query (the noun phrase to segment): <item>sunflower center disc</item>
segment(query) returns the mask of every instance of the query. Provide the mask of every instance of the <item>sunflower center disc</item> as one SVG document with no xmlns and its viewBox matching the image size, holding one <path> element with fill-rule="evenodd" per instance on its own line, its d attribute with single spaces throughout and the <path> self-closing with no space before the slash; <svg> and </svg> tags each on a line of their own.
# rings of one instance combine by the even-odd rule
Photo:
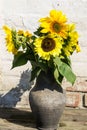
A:
<svg viewBox="0 0 87 130">
<path fill-rule="evenodd" d="M 55 41 L 51 38 L 45 38 L 44 40 L 43 38 L 42 45 L 41 46 L 44 51 L 47 52 L 52 51 L 55 47 Z"/>
</svg>

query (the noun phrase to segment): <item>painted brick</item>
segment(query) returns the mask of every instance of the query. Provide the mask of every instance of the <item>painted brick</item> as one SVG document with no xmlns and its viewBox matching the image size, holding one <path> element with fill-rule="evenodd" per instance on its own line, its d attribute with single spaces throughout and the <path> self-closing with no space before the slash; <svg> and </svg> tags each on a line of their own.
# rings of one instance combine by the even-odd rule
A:
<svg viewBox="0 0 87 130">
<path fill-rule="evenodd" d="M 87 62 L 87 57 L 86 59 L 87 55 L 87 47 L 81 47 L 81 53 L 74 53 L 71 58 L 73 62 Z M 87 34 L 86 33 L 86 35 L 87 35 Z M 83 59 L 83 57 L 84 57 L 84 58 Z"/>
<path fill-rule="evenodd" d="M 2 86 L 1 84 L 0 90 L 4 90 L 5 88 L 6 91 L 11 89 L 12 88 L 16 88 L 14 87 L 20 86 L 21 88 L 20 89 L 24 88 L 25 90 L 26 86 L 28 86 L 26 87 L 30 86 L 31 83 L 29 82 L 30 80 L 30 76 L 31 72 L 28 70 L 26 70 L 21 73 L 18 74 L 20 75 L 16 75 L 14 72 L 15 75 L 10 75 L 12 74 L 6 75 L 5 74 L 1 76 L 2 82 Z"/>
<path fill-rule="evenodd" d="M 79 106 L 81 99 L 80 94 L 78 93 L 67 92 L 66 97 L 67 98 L 66 101 L 66 106 L 69 107 L 74 107 L 75 108 Z"/>
<path fill-rule="evenodd" d="M 23 94 L 21 98 L 21 101 L 17 102 L 16 107 L 21 107 L 22 106 L 24 108 L 30 108 L 29 99 L 29 91 L 27 91 L 24 93 Z"/>
<path fill-rule="evenodd" d="M 87 30 L 87 22 L 86 24 L 87 18 L 87 0 L 77 0 L 79 1 L 73 0 L 46 0 L 43 1 L 39 0 L 14 0 L 16 1 L 9 0 L 6 4 L 6 0 L 0 0 L 0 106 L 5 106 L 12 107 L 12 105 L 15 107 L 21 107 L 28 106 L 28 90 L 25 88 L 28 87 L 28 83 L 29 83 L 29 87 L 31 83 L 27 82 L 29 81 L 28 76 L 30 79 L 30 75 L 27 75 L 23 77 L 20 85 L 21 74 L 29 68 L 30 71 L 30 64 L 10 70 L 13 56 L 6 51 L 4 36 L 5 36 L 3 30 L 2 32 L 2 27 L 5 23 L 11 27 L 15 27 L 18 29 L 24 29 L 32 31 L 34 31 L 38 25 L 38 19 L 47 15 L 50 9 L 54 9 L 63 10 L 66 14 L 70 22 L 74 22 L 76 25 L 80 35 L 79 39 L 79 43 L 81 46 L 81 53 L 76 54 L 75 52 L 73 56 L 72 57 L 72 65 L 73 69 L 76 74 L 77 78 L 76 83 L 72 86 L 66 81 L 64 82 L 64 86 L 62 86 L 66 89 L 67 93 L 67 101 L 66 106 L 75 107 L 82 107 L 81 105 L 83 104 L 82 101 L 84 101 L 84 107 L 85 106 L 87 106 L 87 79 L 87 73 L 86 69 L 87 65 L 87 46 L 86 42 Z M 85 93 L 84 100 L 82 100 L 83 93 Z"/>
<path fill-rule="evenodd" d="M 72 67 L 74 72 L 77 76 L 86 77 L 87 77 L 87 71 L 84 70 L 86 70 L 87 62 L 72 62 Z M 83 58 L 84 58 L 84 57 L 83 56 Z"/>
<path fill-rule="evenodd" d="M 4 9 L 5 8 L 7 9 L 3 11 L 6 13 L 10 14 L 14 13 L 13 14 L 17 13 L 17 14 L 32 13 L 36 13 L 34 12 L 39 13 L 43 13 L 47 11 L 52 8 L 53 3 L 58 1 L 56 0 L 50 0 L 52 1 L 48 0 L 44 1 L 38 0 L 32 0 L 34 1 L 30 0 L 19 0 L 11 1 L 13 0 L 8 0 L 8 1 L 7 5 L 5 0 L 3 0 L 4 5 Z"/>
<path fill-rule="evenodd" d="M 11 27 L 18 28 L 16 27 L 20 28 L 24 28 L 23 20 L 22 16 L 16 15 L 9 15 L 11 16 L 5 15 L 4 18 L 4 24 L 5 24 Z"/>
</svg>

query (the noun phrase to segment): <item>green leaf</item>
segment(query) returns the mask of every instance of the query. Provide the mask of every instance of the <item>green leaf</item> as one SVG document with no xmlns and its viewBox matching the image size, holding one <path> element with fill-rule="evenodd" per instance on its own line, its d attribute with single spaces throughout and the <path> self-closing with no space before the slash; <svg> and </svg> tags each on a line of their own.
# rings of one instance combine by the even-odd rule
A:
<svg viewBox="0 0 87 130">
<path fill-rule="evenodd" d="M 48 65 L 46 61 L 41 59 L 37 56 L 36 55 L 35 60 L 32 60 L 31 63 L 33 67 L 33 68 L 38 67 L 42 70 L 46 72 L 48 68 Z"/>
<path fill-rule="evenodd" d="M 47 67 L 48 67 L 46 63 L 42 62 L 38 62 L 37 64 L 41 69 L 42 70 L 46 72 L 47 71 Z"/>
<path fill-rule="evenodd" d="M 58 68 L 56 66 L 54 72 L 54 77 L 59 84 L 60 84 L 59 80 L 58 79 L 59 75 Z"/>
<path fill-rule="evenodd" d="M 55 57 L 53 60 L 55 64 L 55 65 L 60 66 L 62 62 L 59 57 Z"/>
<path fill-rule="evenodd" d="M 36 76 L 38 76 L 40 72 L 41 71 L 39 67 L 35 67 L 37 68 L 32 69 L 31 74 L 31 80 L 30 81 L 34 80 Z"/>
<path fill-rule="evenodd" d="M 63 77 L 60 73 L 57 66 L 55 66 L 54 74 L 54 78 L 55 78 L 58 84 L 61 84 L 63 79 Z"/>
<path fill-rule="evenodd" d="M 42 32 L 41 34 L 42 27 L 40 27 L 37 29 L 38 30 L 33 33 L 38 36 L 42 36 L 43 34 Z"/>
<path fill-rule="evenodd" d="M 62 62 L 62 63 L 59 67 L 59 71 L 67 80 L 73 84 L 74 84 L 75 80 L 76 80 L 76 76 L 75 75 L 72 71 L 72 70 L 67 64 Z"/>
<path fill-rule="evenodd" d="M 20 52 L 17 53 L 17 55 L 15 55 L 13 61 L 12 66 L 12 70 L 14 67 L 21 66 L 27 63 L 28 59 L 26 58 L 26 54 L 20 51 Z"/>
<path fill-rule="evenodd" d="M 59 75 L 58 80 L 60 84 L 62 83 L 63 79 L 64 75 L 63 77 L 59 72 Z"/>
<path fill-rule="evenodd" d="M 28 45 L 28 49 L 26 51 L 26 56 L 29 61 L 35 61 L 35 55 L 31 47 Z"/>
<path fill-rule="evenodd" d="M 59 57 L 57 57 L 54 59 L 54 63 L 57 65 L 59 73 L 67 79 L 70 83 L 74 84 L 75 80 L 76 80 L 76 76 L 75 75 L 72 71 L 71 67 L 65 63 L 61 61 Z"/>
</svg>

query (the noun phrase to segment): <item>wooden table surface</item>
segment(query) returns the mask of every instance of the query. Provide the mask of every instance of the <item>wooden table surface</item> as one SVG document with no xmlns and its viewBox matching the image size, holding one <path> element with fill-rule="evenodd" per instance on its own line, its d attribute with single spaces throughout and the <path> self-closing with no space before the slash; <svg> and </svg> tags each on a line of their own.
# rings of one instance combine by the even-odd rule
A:
<svg viewBox="0 0 87 130">
<path fill-rule="evenodd" d="M 30 109 L 20 109 L 12 108 L 14 109 L 6 108 L 0 108 L 0 130 L 14 130 L 12 129 L 17 130 L 38 130 L 35 127 L 35 121 L 33 117 L 32 113 Z M 65 110 L 62 116 L 60 121 L 58 130 L 87 130 L 87 109 L 65 109 Z"/>
</svg>

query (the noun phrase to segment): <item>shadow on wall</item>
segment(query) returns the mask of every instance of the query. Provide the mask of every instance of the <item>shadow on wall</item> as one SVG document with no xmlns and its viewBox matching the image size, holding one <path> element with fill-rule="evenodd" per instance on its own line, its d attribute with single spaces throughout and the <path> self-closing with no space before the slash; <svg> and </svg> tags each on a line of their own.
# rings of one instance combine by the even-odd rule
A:
<svg viewBox="0 0 87 130">
<path fill-rule="evenodd" d="M 1 94 L 0 97 L 0 107 L 15 107 L 17 103 L 17 102 L 21 101 L 22 96 L 24 93 L 25 92 L 30 90 L 32 85 L 33 85 L 33 82 L 30 82 L 31 70 L 27 70 L 23 72 L 20 79 L 19 83 L 16 87 L 11 89 L 10 91 L 5 94 Z"/>
<path fill-rule="evenodd" d="M 17 109 L 16 106 L 17 103 L 21 101 L 22 96 L 25 92 L 30 90 L 32 85 L 33 85 L 33 82 L 30 82 L 31 70 L 27 70 L 23 72 L 20 79 L 19 83 L 16 87 L 11 89 L 10 91 L 5 94 L 1 94 L 0 97 L 0 107 L 3 107 L 1 108 L 0 109 L 0 118 L 5 119 L 9 122 L 20 125 L 26 127 L 30 127 L 34 128 L 36 127 L 35 125 L 35 121 L 31 111 Z M 3 123 L 0 123 L 0 127 L 1 125 Z"/>
</svg>

